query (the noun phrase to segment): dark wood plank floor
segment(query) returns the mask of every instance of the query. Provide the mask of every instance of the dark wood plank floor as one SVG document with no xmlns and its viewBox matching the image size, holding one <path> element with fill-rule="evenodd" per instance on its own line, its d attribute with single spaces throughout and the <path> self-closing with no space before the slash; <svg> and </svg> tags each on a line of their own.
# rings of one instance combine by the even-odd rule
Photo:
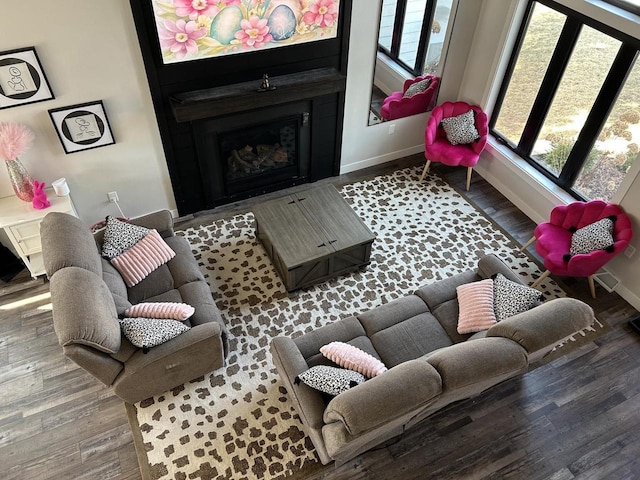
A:
<svg viewBox="0 0 640 480">
<path fill-rule="evenodd" d="M 485 394 L 445 409 L 388 445 L 372 451 L 339 468 L 325 467 L 311 479 L 451 479 L 455 478 L 572 479 L 640 479 L 640 338 L 626 322 L 639 313 L 617 296 L 598 287 L 598 299 L 590 300 L 585 279 L 566 280 L 567 292 L 592 304 L 599 317 L 614 327 L 613 331 L 567 356 L 558 359 L 490 390 Z M 63 356 L 52 326 L 48 287 L 41 279 L 32 281 L 24 271 L 10 283 L 0 283 L 0 479 L 140 479 L 135 453 L 123 404 L 115 395 Z M 521 243 L 530 237 L 535 225 L 475 173 L 468 198 L 480 207 Z M 423 161 L 418 156 L 324 181 L 339 185 Z M 200 224 L 244 210 L 261 199 L 252 199 L 183 219 L 182 226 Z M 440 167 L 435 170 L 460 189 L 464 189 L 465 170 Z"/>
</svg>

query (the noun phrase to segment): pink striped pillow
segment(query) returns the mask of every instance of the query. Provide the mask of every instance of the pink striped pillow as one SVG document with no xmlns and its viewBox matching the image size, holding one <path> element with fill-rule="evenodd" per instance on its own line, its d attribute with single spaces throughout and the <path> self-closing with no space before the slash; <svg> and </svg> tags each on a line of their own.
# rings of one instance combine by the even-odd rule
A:
<svg viewBox="0 0 640 480">
<path fill-rule="evenodd" d="M 175 256 L 175 252 L 169 247 L 156 230 L 150 230 L 152 231 L 130 248 L 110 261 L 119 272 L 128 287 L 133 287 L 162 265 L 166 263 Z"/>
<path fill-rule="evenodd" d="M 345 368 L 358 372 L 371 378 L 387 371 L 387 369 L 383 363 L 371 355 L 352 345 L 341 342 L 332 342 L 320 348 L 320 353 L 327 358 L 337 364 Z"/>
<path fill-rule="evenodd" d="M 138 317 L 164 319 L 173 319 L 182 321 L 186 320 L 194 314 L 195 308 L 185 303 L 171 302 L 144 302 L 132 306 L 125 310 L 125 317 Z"/>
<path fill-rule="evenodd" d="M 497 323 L 494 306 L 493 280 L 488 279 L 463 285 L 456 287 L 459 307 L 459 315 L 457 329 L 458 334 L 464 334 L 486 330 Z"/>
</svg>

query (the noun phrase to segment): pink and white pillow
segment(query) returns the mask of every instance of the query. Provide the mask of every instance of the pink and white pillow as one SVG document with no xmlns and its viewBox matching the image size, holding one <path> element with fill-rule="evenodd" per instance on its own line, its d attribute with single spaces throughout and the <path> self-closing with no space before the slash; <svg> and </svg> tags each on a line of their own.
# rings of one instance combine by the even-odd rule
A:
<svg viewBox="0 0 640 480">
<path fill-rule="evenodd" d="M 138 317 L 164 319 L 171 319 L 184 321 L 191 317 L 195 312 L 195 308 L 185 303 L 171 302 L 143 302 L 129 307 L 124 313 L 126 317 Z"/>
<path fill-rule="evenodd" d="M 491 328 L 497 321 L 494 309 L 494 289 L 493 280 L 488 279 L 461 285 L 456 288 L 459 307 L 459 315 L 457 329 L 458 334 L 464 334 L 482 331 Z"/>
<path fill-rule="evenodd" d="M 133 287 L 162 265 L 166 263 L 173 258 L 176 254 L 167 244 L 156 230 L 152 230 L 147 235 L 121 254 L 109 260 L 115 268 L 119 271 L 125 283 L 129 287 Z"/>
<path fill-rule="evenodd" d="M 320 348 L 320 353 L 327 358 L 337 364 L 343 367 L 360 373 L 371 378 L 387 371 L 386 366 L 380 361 L 374 357 L 358 348 L 349 344 L 342 342 L 332 342 Z"/>
</svg>

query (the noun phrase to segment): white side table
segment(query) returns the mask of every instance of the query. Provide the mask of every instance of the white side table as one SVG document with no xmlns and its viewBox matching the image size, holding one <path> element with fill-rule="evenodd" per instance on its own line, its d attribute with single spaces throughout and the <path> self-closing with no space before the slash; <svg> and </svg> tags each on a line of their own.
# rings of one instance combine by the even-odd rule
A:
<svg viewBox="0 0 640 480">
<path fill-rule="evenodd" d="M 33 278 L 45 274 L 40 235 L 40 223 L 46 214 L 53 212 L 62 212 L 78 216 L 71 199 L 69 195 L 58 198 L 52 188 L 47 188 L 46 192 L 51 205 L 47 208 L 40 210 L 34 209 L 31 203 L 25 202 L 14 196 L 0 198 L 0 228 L 4 229 L 16 252 L 29 270 Z"/>
</svg>

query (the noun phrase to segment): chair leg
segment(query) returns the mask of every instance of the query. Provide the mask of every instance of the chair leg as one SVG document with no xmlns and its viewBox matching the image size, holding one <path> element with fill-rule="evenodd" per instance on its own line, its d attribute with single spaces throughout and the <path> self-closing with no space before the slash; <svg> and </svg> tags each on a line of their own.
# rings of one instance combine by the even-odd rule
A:
<svg viewBox="0 0 640 480">
<path fill-rule="evenodd" d="M 542 282 L 545 278 L 549 276 L 551 272 L 548 270 L 547 270 L 530 286 L 533 288 L 537 288 Z"/>
<path fill-rule="evenodd" d="M 427 173 L 428 173 L 431 162 L 432 161 L 428 160 L 427 161 L 421 175 L 419 180 L 422 181 Z"/>
<path fill-rule="evenodd" d="M 466 191 L 469 191 L 470 187 L 471 177 L 473 168 L 472 167 L 468 167 L 467 174 L 466 187 Z"/>
<path fill-rule="evenodd" d="M 519 251 L 523 252 L 525 250 L 536 241 L 536 237 L 532 235 L 531 239 L 526 242 L 519 250 Z"/>
<path fill-rule="evenodd" d="M 595 286 L 594 279 L 594 275 L 590 275 L 588 278 L 588 282 L 591 296 L 594 300 L 596 297 Z"/>
</svg>

